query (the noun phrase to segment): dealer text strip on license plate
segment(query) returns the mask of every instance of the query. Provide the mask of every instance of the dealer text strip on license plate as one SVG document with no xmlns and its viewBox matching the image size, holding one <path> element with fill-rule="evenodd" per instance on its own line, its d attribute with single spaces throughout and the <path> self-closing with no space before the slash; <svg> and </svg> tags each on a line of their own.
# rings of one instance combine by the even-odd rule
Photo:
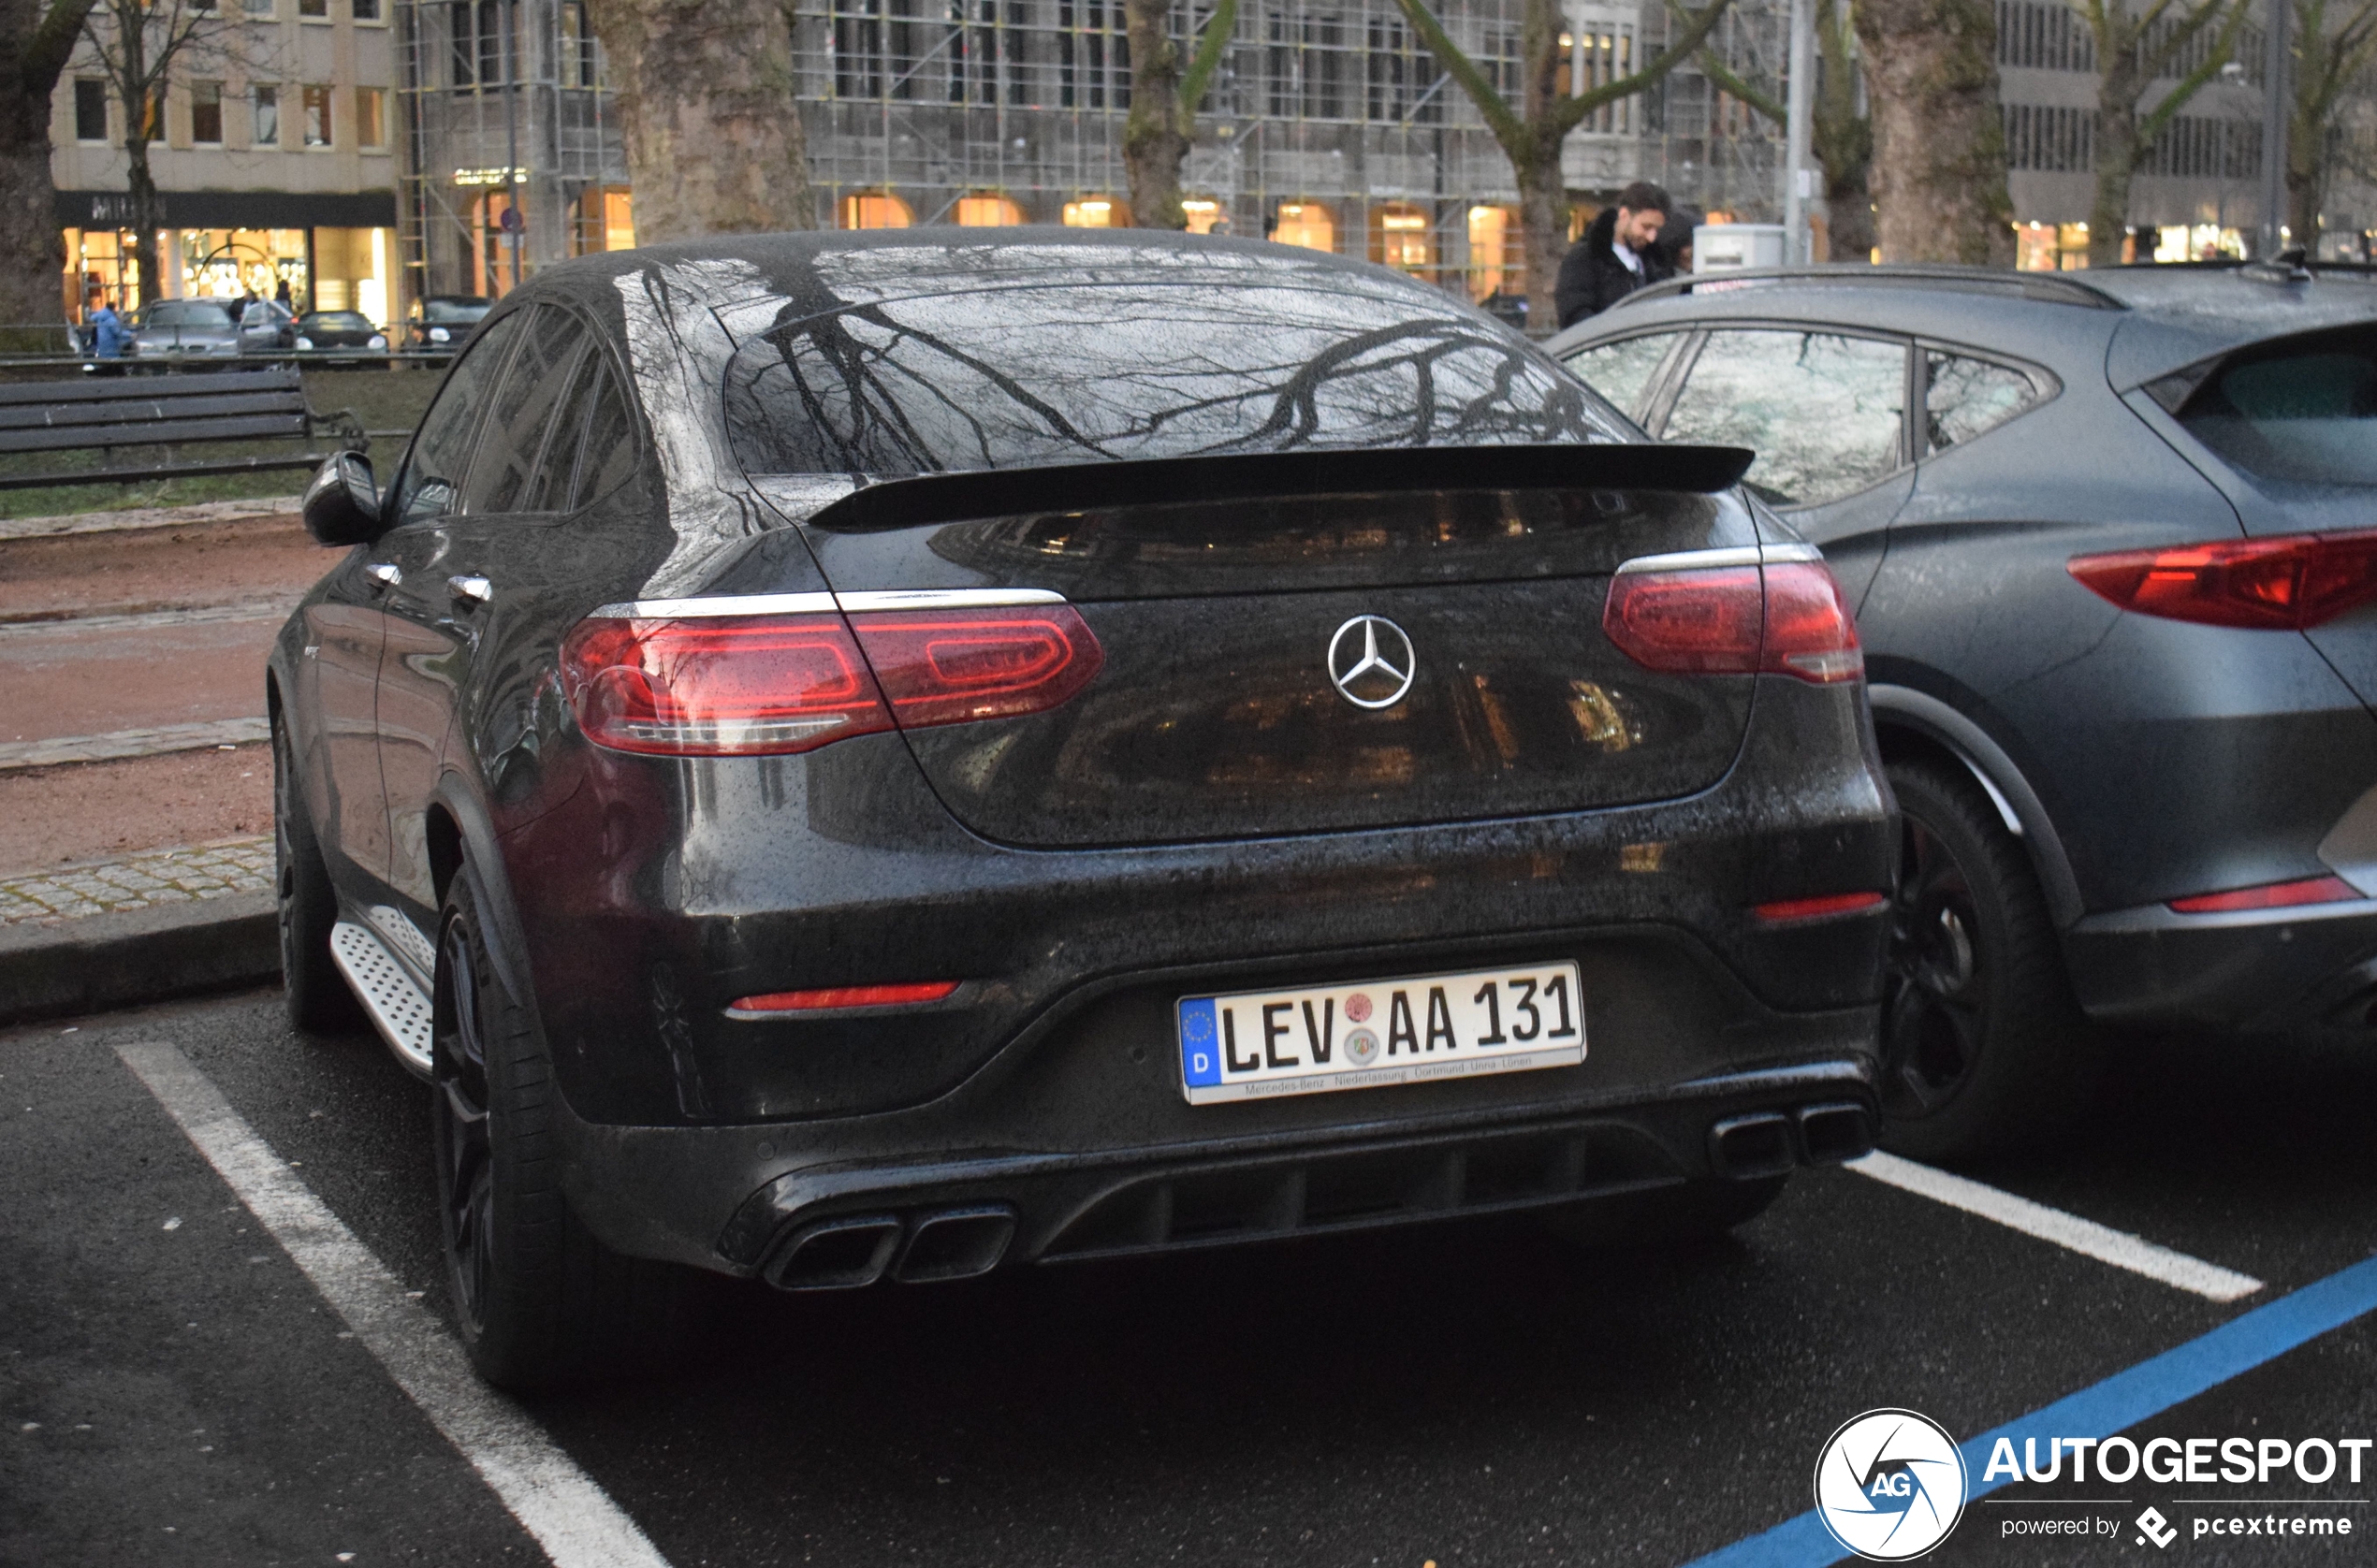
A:
<svg viewBox="0 0 2377 1568">
<path fill-rule="evenodd" d="M 1185 1096 L 1191 1104 L 1307 1094 L 1582 1064 L 1585 1053 L 1578 966 L 1565 963 L 1527 968 L 1420 977 L 1320 988 L 1182 998 L 1177 1009 Z"/>
</svg>

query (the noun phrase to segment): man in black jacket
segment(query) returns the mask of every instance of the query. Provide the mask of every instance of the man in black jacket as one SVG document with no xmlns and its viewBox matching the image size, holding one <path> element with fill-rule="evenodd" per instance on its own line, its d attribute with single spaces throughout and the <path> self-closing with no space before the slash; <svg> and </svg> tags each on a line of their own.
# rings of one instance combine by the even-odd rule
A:
<svg viewBox="0 0 2377 1568">
<path fill-rule="evenodd" d="M 1621 192 L 1614 205 L 1599 214 L 1564 260 L 1556 283 L 1557 325 L 1563 328 L 1609 308 L 1633 290 L 1672 276 L 1673 268 L 1654 243 L 1673 207 L 1665 190 L 1648 181 L 1635 181 Z"/>
</svg>

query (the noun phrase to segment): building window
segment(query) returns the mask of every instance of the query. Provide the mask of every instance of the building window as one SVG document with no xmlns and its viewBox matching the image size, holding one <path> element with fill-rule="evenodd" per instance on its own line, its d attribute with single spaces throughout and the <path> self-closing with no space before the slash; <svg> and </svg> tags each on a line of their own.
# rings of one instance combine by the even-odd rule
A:
<svg viewBox="0 0 2377 1568">
<path fill-rule="evenodd" d="M 993 195 L 973 195 L 960 197 L 955 206 L 955 220 L 960 226 L 1010 226 L 1021 225 L 1026 221 L 1020 206 L 1010 198 Z"/>
<path fill-rule="evenodd" d="M 1469 208 L 1466 221 L 1469 244 L 1469 285 L 1472 300 L 1482 301 L 1497 294 L 1514 297 L 1524 293 L 1523 232 L 1516 209 L 1495 205 L 1481 205 Z"/>
<path fill-rule="evenodd" d="M 1062 211 L 1062 223 L 1067 226 L 1092 228 L 1106 228 L 1129 226 L 1127 206 L 1109 196 L 1098 196 L 1084 197 L 1065 203 Z"/>
<path fill-rule="evenodd" d="M 1279 243 L 1329 252 L 1335 249 L 1335 232 L 1334 217 L 1325 207 L 1310 202 L 1283 202 L 1277 206 L 1276 219 L 1270 238 Z"/>
<path fill-rule="evenodd" d="M 92 79 L 77 79 L 74 84 L 76 135 L 78 141 L 104 143 L 109 139 L 108 112 L 108 89 L 105 81 Z"/>
<path fill-rule="evenodd" d="M 385 106 L 385 90 L 375 87 L 357 87 L 356 91 L 356 125 L 357 145 L 366 150 L 383 150 L 386 146 Z"/>
<path fill-rule="evenodd" d="M 503 79 L 502 9 L 497 0 L 457 0 L 449 7 L 451 49 L 450 57 L 451 85 L 458 87 L 499 84 Z"/>
<path fill-rule="evenodd" d="M 562 86 L 570 88 L 591 89 L 601 86 L 598 41 L 586 17 L 584 7 L 577 0 L 567 0 L 561 7 L 561 55 L 560 65 Z"/>
<path fill-rule="evenodd" d="M 380 0 L 352 0 L 352 16 L 357 22 L 376 22 L 382 20 Z"/>
<path fill-rule="evenodd" d="M 1370 259 L 1419 277 L 1428 277 L 1434 270 L 1435 250 L 1431 218 L 1423 209 L 1410 203 L 1390 203 L 1373 207 L 1370 213 Z"/>
<path fill-rule="evenodd" d="M 572 255 L 634 249 L 635 244 L 631 192 L 628 187 L 590 185 L 582 191 L 572 206 L 571 252 Z"/>
<path fill-rule="evenodd" d="M 912 211 L 904 200 L 884 193 L 859 193 L 844 196 L 839 205 L 839 228 L 848 229 L 903 228 L 912 225 Z"/>
<path fill-rule="evenodd" d="M 255 84 L 251 87 L 252 144 L 256 147 L 278 147 L 280 140 L 279 105 L 277 84 Z"/>
<path fill-rule="evenodd" d="M 328 20 L 328 0 L 298 0 L 298 14 L 301 19 L 325 21 Z"/>
<path fill-rule="evenodd" d="M 275 0 L 244 0 L 244 12 L 250 19 L 269 19 L 275 14 Z"/>
<path fill-rule="evenodd" d="M 191 88 L 191 123 L 193 142 L 201 145 L 221 145 L 224 139 L 222 105 L 223 84 L 218 81 L 195 81 Z"/>
<path fill-rule="evenodd" d="M 1057 0 L 1059 107 L 1127 109 L 1130 106 L 1130 63 L 1125 17 L 1120 0 L 1110 6 L 1103 0 Z"/>
<path fill-rule="evenodd" d="M 334 142 L 330 88 L 327 86 L 307 86 L 302 89 L 303 129 L 305 146 L 311 148 L 330 148 Z"/>
</svg>

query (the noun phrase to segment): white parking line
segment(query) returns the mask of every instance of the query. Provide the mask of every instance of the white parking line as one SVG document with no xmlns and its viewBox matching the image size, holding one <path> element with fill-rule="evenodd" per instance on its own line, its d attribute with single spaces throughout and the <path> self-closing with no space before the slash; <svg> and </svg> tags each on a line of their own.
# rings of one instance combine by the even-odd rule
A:
<svg viewBox="0 0 2377 1568">
<path fill-rule="evenodd" d="M 665 1560 L 626 1514 L 518 1407 L 477 1380 L 458 1343 L 232 1109 L 217 1088 L 169 1042 L 121 1044 L 117 1053 L 396 1382 L 460 1452 L 559 1568 L 669 1568 Z"/>
<path fill-rule="evenodd" d="M 2265 1288 L 2262 1281 L 2176 1252 L 2139 1238 L 1964 1178 L 1878 1151 L 1849 1163 L 1847 1168 L 1875 1180 L 1976 1215 L 2104 1262 L 2220 1302 L 2233 1301 Z"/>
</svg>

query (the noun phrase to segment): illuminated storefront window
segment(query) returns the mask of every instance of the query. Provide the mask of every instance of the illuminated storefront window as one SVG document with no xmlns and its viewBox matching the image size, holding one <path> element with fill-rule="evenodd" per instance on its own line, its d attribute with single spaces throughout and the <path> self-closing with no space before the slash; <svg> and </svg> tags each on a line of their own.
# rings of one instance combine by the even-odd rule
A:
<svg viewBox="0 0 2377 1568">
<path fill-rule="evenodd" d="M 1279 204 L 1271 238 L 1276 242 L 1328 252 L 1335 250 L 1335 225 L 1334 218 L 1326 208 L 1313 202 L 1284 202 Z"/>
<path fill-rule="evenodd" d="M 885 193 L 859 193 L 843 196 L 839 202 L 839 227 L 847 230 L 890 228 L 905 228 L 913 223 L 912 211 L 906 201 Z"/>
<path fill-rule="evenodd" d="M 2086 223 L 2052 224 L 2031 222 L 2016 225 L 2017 268 L 2025 270 L 2061 270 L 2084 269 L 2088 265 L 2089 226 Z"/>
<path fill-rule="evenodd" d="M 960 197 L 955 205 L 954 221 L 961 226 L 1010 226 L 1021 225 L 1025 220 L 1020 205 L 1007 197 L 992 195 L 977 194 Z"/>
<path fill-rule="evenodd" d="M 1469 250 L 1469 290 L 1472 300 L 1482 301 L 1496 294 L 1522 295 L 1525 289 L 1522 234 L 1518 211 L 1510 207 L 1480 205 L 1468 209 L 1466 223 Z"/>
<path fill-rule="evenodd" d="M 574 204 L 571 239 L 572 255 L 634 249 L 635 242 L 631 190 L 626 186 L 588 186 Z"/>
<path fill-rule="evenodd" d="M 524 212 L 517 212 L 510 190 L 489 189 L 474 198 L 469 205 L 469 221 L 474 240 L 472 293 L 498 298 L 520 282 L 521 262 L 525 260 Z M 513 242 L 516 231 L 519 231 L 523 242 L 516 246 Z"/>
<path fill-rule="evenodd" d="M 1392 203 L 1371 208 L 1369 259 L 1420 277 L 1429 277 L 1435 269 L 1436 253 L 1430 217 L 1423 210 L 1412 204 Z"/>
<path fill-rule="evenodd" d="M 1208 234 L 1214 232 L 1217 225 L 1226 222 L 1220 202 L 1213 198 L 1190 197 L 1183 200 L 1182 205 L 1188 233 Z"/>
<path fill-rule="evenodd" d="M 1128 226 L 1127 208 L 1112 196 L 1083 196 L 1063 205 L 1062 221 L 1067 227 L 1105 228 Z"/>
</svg>

